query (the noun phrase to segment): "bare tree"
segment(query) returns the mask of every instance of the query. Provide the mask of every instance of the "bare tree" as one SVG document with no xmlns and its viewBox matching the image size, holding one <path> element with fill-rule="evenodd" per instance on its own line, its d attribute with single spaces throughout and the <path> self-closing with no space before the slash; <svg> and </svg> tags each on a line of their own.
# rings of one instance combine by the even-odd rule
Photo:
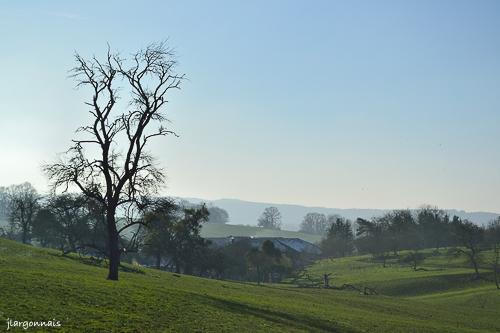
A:
<svg viewBox="0 0 500 333">
<path fill-rule="evenodd" d="M 8 208 L 8 201 L 9 203 L 8 197 L 8 193 L 6 188 L 0 186 L 0 221 L 7 220 Z"/>
<path fill-rule="evenodd" d="M 303 219 L 300 226 L 300 231 L 303 232 L 313 234 L 317 234 L 321 235 L 325 233 L 328 226 L 326 217 L 324 214 L 313 212 L 306 214 Z"/>
<path fill-rule="evenodd" d="M 457 254 L 463 254 L 468 258 L 474 270 L 474 279 L 480 279 L 479 266 L 481 250 L 483 250 L 484 228 L 481 227 L 467 220 L 461 220 L 455 216 L 453 220 L 454 233 L 458 244 L 461 247 L 456 247 L 453 251 Z"/>
<path fill-rule="evenodd" d="M 273 207 L 267 207 L 259 218 L 258 221 L 258 226 L 264 227 L 265 228 L 276 229 L 280 229 L 281 227 L 281 214 L 278 209 L 279 208 Z"/>
<path fill-rule="evenodd" d="M 73 145 L 58 163 L 46 165 L 44 169 L 50 180 L 54 191 L 60 189 L 66 191 L 74 186 L 86 196 L 100 203 L 105 211 L 109 253 L 109 267 L 108 280 L 118 280 L 118 271 L 122 249 L 119 245 L 120 234 L 132 226 L 143 223 L 140 219 L 135 218 L 137 211 L 143 209 L 148 202 L 147 198 L 156 193 L 164 181 L 164 171 L 158 168 L 153 157 L 145 148 L 152 138 L 175 133 L 165 127 L 167 120 L 164 113 L 169 91 L 179 88 L 184 76 L 175 73 L 176 61 L 172 52 L 164 43 L 150 45 L 134 54 L 128 60 L 108 49 L 106 57 L 100 60 L 94 57 L 88 60 L 76 53 L 76 66 L 73 70 L 73 76 L 80 86 L 89 88 L 92 96 L 86 104 L 89 108 L 90 122 L 77 130 L 78 138 L 73 141 Z M 117 106 L 118 91 L 128 94 L 129 98 L 120 110 Z M 117 212 L 126 218 L 117 220 Z M 119 91 L 117 84 L 124 82 Z"/>
<path fill-rule="evenodd" d="M 38 202 L 40 198 L 35 188 L 28 182 L 17 185 L 13 185 L 7 188 L 8 198 L 7 210 L 9 222 L 12 230 L 20 233 L 22 243 L 28 243 L 31 239 L 31 230 L 34 218 L 39 206 Z"/>
</svg>

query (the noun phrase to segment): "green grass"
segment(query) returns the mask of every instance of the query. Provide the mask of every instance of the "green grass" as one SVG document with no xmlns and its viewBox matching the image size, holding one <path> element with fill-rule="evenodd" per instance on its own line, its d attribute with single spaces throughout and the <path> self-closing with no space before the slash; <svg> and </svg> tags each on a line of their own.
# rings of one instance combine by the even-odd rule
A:
<svg viewBox="0 0 500 333">
<path fill-rule="evenodd" d="M 216 237 L 239 236 L 269 237 L 276 237 L 299 238 L 312 243 L 317 243 L 321 241 L 321 236 L 304 233 L 300 232 L 283 230 L 266 229 L 254 226 L 237 225 L 206 223 L 203 226 L 201 233 L 203 237 Z"/>
<path fill-rule="evenodd" d="M 419 296 L 479 287 L 486 285 L 491 287 L 492 283 L 481 280 L 472 282 L 473 271 L 465 258 L 448 255 L 444 249 L 438 254 L 432 254 L 432 251 L 424 251 L 428 256 L 419 267 L 420 270 L 416 271 L 409 267 L 398 263 L 396 259 L 389 259 L 385 268 L 378 262 L 374 262 L 371 257 L 367 255 L 363 256 L 321 260 L 306 270 L 313 276 L 319 277 L 326 273 L 332 273 L 331 279 L 334 285 L 341 285 L 345 283 L 356 284 L 373 288 L 385 295 L 402 297 Z M 488 270 L 482 269 L 486 277 L 490 277 Z"/>
<path fill-rule="evenodd" d="M 56 251 L 36 248 L 0 239 L 0 330 L 6 329 L 5 319 L 24 320 L 61 320 L 62 328 L 53 331 L 84 332 L 387 332 L 499 332 L 500 295 L 491 284 L 468 282 L 448 290 L 424 291 L 413 296 L 392 296 L 382 295 L 366 296 L 353 292 L 331 290 L 298 288 L 292 285 L 278 284 L 257 286 L 253 284 L 212 280 L 140 268 L 127 272 L 122 272 L 120 282 L 105 281 L 106 269 L 75 257 L 63 257 Z M 418 285 L 418 280 L 441 276 L 471 273 L 469 268 L 454 267 L 441 271 L 413 272 L 409 268 L 393 267 L 382 269 L 366 260 L 364 256 L 332 261 L 322 261 L 310 268 L 311 274 L 321 275 L 324 270 L 335 270 L 337 281 L 364 283 L 383 286 L 385 282 L 401 280 Z M 395 294 L 395 289 L 386 285 L 379 290 Z"/>
</svg>

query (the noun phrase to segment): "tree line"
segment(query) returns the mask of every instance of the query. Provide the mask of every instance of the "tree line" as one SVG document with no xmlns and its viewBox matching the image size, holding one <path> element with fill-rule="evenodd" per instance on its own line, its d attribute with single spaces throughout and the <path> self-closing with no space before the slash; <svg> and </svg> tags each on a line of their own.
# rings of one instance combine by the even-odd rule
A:
<svg viewBox="0 0 500 333">
<path fill-rule="evenodd" d="M 298 265 L 304 263 L 297 253 L 286 253 L 276 248 L 272 241 L 264 241 L 258 248 L 247 239 L 240 239 L 222 247 L 212 246 L 211 242 L 201 237 L 200 232 L 204 223 L 210 223 L 211 213 L 219 214 L 223 210 L 216 206 L 208 207 L 204 204 L 195 205 L 183 200 L 178 201 L 168 198 L 154 198 L 131 221 L 125 220 L 131 216 L 117 216 L 117 228 L 134 223 L 127 234 L 122 235 L 118 241 L 123 260 L 130 263 L 134 262 L 159 269 L 180 273 L 204 276 L 213 278 L 257 281 L 277 281 L 287 275 Z M 41 196 L 29 182 L 0 189 L 0 219 L 7 221 L 7 225 L 0 228 L 0 236 L 28 244 L 57 249 L 64 255 L 71 253 L 88 256 L 97 260 L 109 261 L 110 253 L 106 224 L 106 212 L 98 202 L 81 194 L 69 193 Z"/>
<path fill-rule="evenodd" d="M 355 253 L 364 254 L 371 254 L 373 258 L 380 261 L 385 268 L 388 258 L 396 258 L 403 263 L 410 264 L 416 271 L 426 256 L 421 250 L 426 249 L 433 249 L 437 251 L 444 248 L 452 255 L 464 256 L 474 270 L 474 279 L 481 279 L 480 268 L 485 265 L 492 270 L 496 286 L 500 289 L 499 281 L 500 217 L 491 222 L 486 226 L 480 226 L 470 221 L 455 216 L 451 217 L 442 210 L 429 206 L 418 209 L 415 213 L 409 210 L 395 210 L 387 213 L 382 216 L 369 219 L 358 218 L 354 223 L 338 216 L 328 228 L 326 234 L 321 243 L 323 256 L 340 257 Z M 399 256 L 400 251 L 406 252 L 403 256 Z"/>
</svg>

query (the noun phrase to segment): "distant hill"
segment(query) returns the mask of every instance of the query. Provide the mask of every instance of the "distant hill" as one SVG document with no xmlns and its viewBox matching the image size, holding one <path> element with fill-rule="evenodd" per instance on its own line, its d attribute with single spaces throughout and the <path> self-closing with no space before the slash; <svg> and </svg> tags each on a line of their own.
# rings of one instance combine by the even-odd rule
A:
<svg viewBox="0 0 500 333">
<path fill-rule="evenodd" d="M 316 212 L 326 214 L 337 214 L 349 219 L 354 220 L 359 217 L 366 219 L 384 214 L 390 210 L 376 209 L 356 209 L 358 208 L 349 209 L 318 207 L 312 207 L 290 204 L 283 204 L 243 201 L 238 199 L 229 199 L 207 200 L 196 198 L 181 198 L 194 203 L 207 202 L 222 208 L 226 210 L 229 214 L 230 224 L 256 225 L 258 218 L 266 207 L 273 206 L 277 207 L 281 211 L 283 222 L 282 230 L 298 230 L 304 215 L 310 212 Z M 462 210 L 448 209 L 447 211 L 450 216 L 456 215 L 465 219 L 465 218 L 478 224 L 486 224 L 500 214 L 488 212 L 467 212 Z"/>
</svg>

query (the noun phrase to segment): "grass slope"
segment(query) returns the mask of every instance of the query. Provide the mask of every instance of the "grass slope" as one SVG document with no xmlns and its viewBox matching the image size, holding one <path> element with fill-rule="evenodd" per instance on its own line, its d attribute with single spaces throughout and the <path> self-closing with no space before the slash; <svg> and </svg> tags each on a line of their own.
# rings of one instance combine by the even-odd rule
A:
<svg viewBox="0 0 500 333">
<path fill-rule="evenodd" d="M 276 237 L 299 238 L 312 243 L 317 243 L 321 241 L 321 236 L 304 233 L 300 232 L 283 230 L 266 229 L 254 226 L 237 225 L 205 223 L 200 234 L 204 237 L 216 237 L 239 236 L 269 237 Z"/>
<path fill-rule="evenodd" d="M 212 280 L 145 269 L 121 273 L 121 280 L 117 282 L 106 281 L 106 268 L 86 264 L 77 257 L 61 257 L 57 251 L 36 248 L 0 239 L 0 330 L 6 328 L 5 319 L 24 320 L 61 320 L 62 328 L 53 331 L 82 332 L 327 332 L 496 332 L 500 331 L 499 312 L 499 293 L 490 285 L 471 286 L 442 293 L 442 298 L 431 292 L 428 298 L 416 297 L 364 296 L 356 293 L 317 289 L 302 289 L 283 284 L 258 286 L 251 284 Z M 361 282 L 363 274 L 357 274 L 357 265 L 363 266 L 362 258 L 350 258 L 341 263 L 333 262 L 335 270 L 343 273 L 346 281 L 350 270 Z M 374 276 L 374 281 L 382 281 L 386 272 L 377 273 L 375 266 L 373 272 L 368 268 L 358 268 Z M 321 262 L 311 268 L 311 274 L 319 274 L 332 262 Z M 403 279 L 412 279 L 411 274 L 395 271 Z"/>
</svg>

